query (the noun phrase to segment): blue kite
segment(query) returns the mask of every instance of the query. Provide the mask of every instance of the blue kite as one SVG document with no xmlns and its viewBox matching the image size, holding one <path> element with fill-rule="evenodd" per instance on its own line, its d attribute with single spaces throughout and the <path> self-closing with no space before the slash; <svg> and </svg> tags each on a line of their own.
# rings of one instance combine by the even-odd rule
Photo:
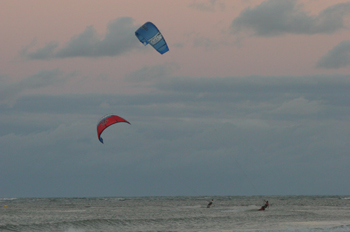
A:
<svg viewBox="0 0 350 232">
<path fill-rule="evenodd" d="M 146 46 L 147 44 L 151 44 L 153 48 L 157 50 L 160 54 L 163 54 L 170 50 L 169 49 L 165 40 L 161 33 L 155 25 L 151 22 L 147 22 L 139 28 L 135 33 L 136 36 L 139 40 L 142 43 Z"/>
</svg>

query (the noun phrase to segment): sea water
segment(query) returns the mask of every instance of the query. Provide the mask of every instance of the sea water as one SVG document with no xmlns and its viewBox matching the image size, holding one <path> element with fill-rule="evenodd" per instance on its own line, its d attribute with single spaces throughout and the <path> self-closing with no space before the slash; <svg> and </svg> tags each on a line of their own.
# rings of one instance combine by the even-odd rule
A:
<svg viewBox="0 0 350 232">
<path fill-rule="evenodd" d="M 241 196 L 210 196 L 208 197 L 116 197 L 94 198 L 34 198 L 0 199 L 0 231 L 40 231 L 71 232 L 119 231 L 136 232 L 167 231 L 181 231 L 185 232 L 194 231 L 208 232 L 237 231 L 287 231 L 291 232 L 298 231 L 302 232 L 317 231 L 350 231 L 350 196 L 251 196 L 247 197 Z M 263 199 L 269 201 L 270 207 L 264 211 L 257 211 L 264 203 Z M 213 205 L 207 209 L 207 204 L 211 199 L 215 199 Z"/>
</svg>

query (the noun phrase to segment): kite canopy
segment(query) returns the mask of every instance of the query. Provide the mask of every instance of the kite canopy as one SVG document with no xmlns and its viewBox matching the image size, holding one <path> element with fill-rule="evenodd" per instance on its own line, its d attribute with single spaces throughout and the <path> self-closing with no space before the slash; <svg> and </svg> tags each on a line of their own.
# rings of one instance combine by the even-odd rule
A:
<svg viewBox="0 0 350 232">
<path fill-rule="evenodd" d="M 140 41 L 142 43 L 146 46 L 148 43 L 152 45 L 153 48 L 157 50 L 160 54 L 163 54 L 170 50 L 169 49 L 165 40 L 161 33 L 158 29 L 154 24 L 150 22 L 146 22 L 145 24 L 138 29 L 135 33 L 136 36 Z"/>
<path fill-rule="evenodd" d="M 103 143 L 103 140 L 101 136 L 102 132 L 107 128 L 112 125 L 116 123 L 123 122 L 130 124 L 128 121 L 116 115 L 107 115 L 103 117 L 102 117 L 98 124 L 97 125 L 97 132 L 98 138 L 101 143 Z"/>
</svg>

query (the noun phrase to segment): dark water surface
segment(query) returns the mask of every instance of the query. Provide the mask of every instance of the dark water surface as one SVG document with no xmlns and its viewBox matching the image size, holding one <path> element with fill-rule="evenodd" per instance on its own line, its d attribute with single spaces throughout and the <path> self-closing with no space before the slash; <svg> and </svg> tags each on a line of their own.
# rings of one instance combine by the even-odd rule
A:
<svg viewBox="0 0 350 232">
<path fill-rule="evenodd" d="M 125 231 L 135 232 L 156 231 L 203 231 L 207 232 L 230 231 L 339 231 L 350 231 L 350 196 L 273 196 L 265 197 L 255 196 L 249 197 L 227 196 L 225 197 L 141 197 L 121 198 L 117 197 L 99 198 L 38 198 L 0 199 L 0 231 L 56 231 L 60 232 Z M 263 199 L 269 200 L 270 208 L 265 211 L 257 211 L 263 203 Z M 206 208 L 207 202 L 213 198 L 215 202 L 211 208 Z"/>
</svg>

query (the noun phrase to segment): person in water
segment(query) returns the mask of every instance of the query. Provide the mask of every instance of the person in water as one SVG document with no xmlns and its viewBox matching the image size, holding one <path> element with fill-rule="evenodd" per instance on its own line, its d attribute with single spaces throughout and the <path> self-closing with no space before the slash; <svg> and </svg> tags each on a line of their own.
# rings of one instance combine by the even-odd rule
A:
<svg viewBox="0 0 350 232">
<path fill-rule="evenodd" d="M 267 201 L 265 201 L 265 205 L 261 207 L 262 210 L 266 210 L 264 209 L 269 208 L 269 202 Z"/>
<path fill-rule="evenodd" d="M 211 208 L 210 207 L 213 203 L 213 199 L 208 203 L 207 208 Z"/>
</svg>

